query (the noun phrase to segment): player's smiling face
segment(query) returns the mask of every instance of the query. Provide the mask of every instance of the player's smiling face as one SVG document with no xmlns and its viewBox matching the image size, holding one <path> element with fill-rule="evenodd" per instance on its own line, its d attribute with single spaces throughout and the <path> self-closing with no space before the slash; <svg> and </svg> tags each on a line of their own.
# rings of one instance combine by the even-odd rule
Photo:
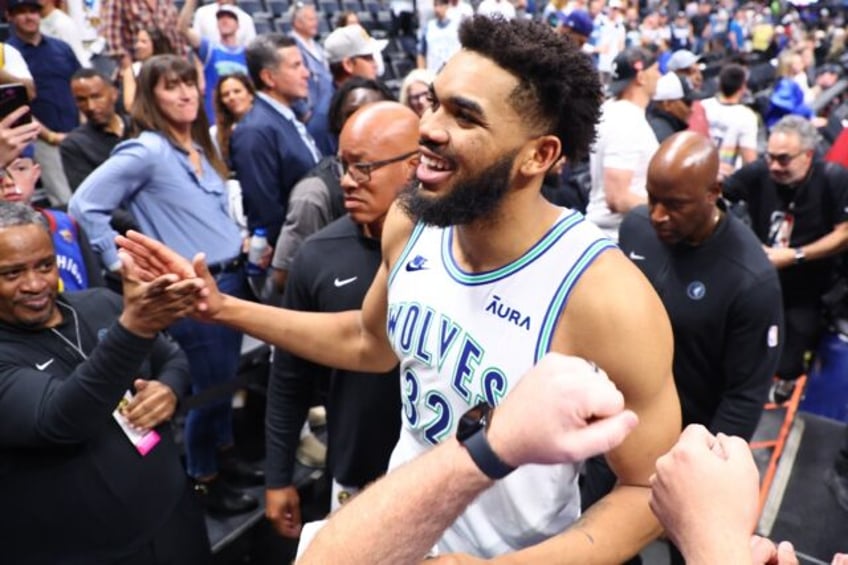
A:
<svg viewBox="0 0 848 565">
<path fill-rule="evenodd" d="M 518 85 L 518 79 L 491 60 L 476 53 L 464 50 L 453 57 L 438 75 L 432 87 L 433 106 L 422 115 L 420 128 L 421 160 L 417 170 L 418 188 L 408 198 L 410 212 L 418 213 L 428 206 L 445 208 L 429 221 L 425 210 L 420 216 L 425 222 L 446 225 L 467 223 L 490 213 L 499 206 L 508 191 L 514 174 L 514 160 L 531 137 L 531 133 L 511 103 L 511 96 Z"/>
</svg>

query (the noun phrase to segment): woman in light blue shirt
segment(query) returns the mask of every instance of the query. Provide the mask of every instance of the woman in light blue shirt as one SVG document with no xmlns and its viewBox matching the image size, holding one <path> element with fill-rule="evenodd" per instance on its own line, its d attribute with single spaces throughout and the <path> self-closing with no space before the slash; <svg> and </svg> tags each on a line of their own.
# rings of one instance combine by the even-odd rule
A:
<svg viewBox="0 0 848 565">
<path fill-rule="evenodd" d="M 154 56 L 143 64 L 138 80 L 138 89 L 131 113 L 137 136 L 116 146 L 110 157 L 84 181 L 72 198 L 69 210 L 90 235 L 92 245 L 107 268 L 113 272 L 121 266 L 114 242 L 115 233 L 109 222 L 112 211 L 120 206 L 128 207 L 144 233 L 161 241 L 188 257 L 203 251 L 221 289 L 239 295 L 245 293 L 245 280 L 242 262 L 242 239 L 238 228 L 229 215 L 225 182 L 227 170 L 214 148 L 209 133 L 207 119 L 202 109 L 195 68 L 182 58 L 171 55 Z M 246 511 L 256 507 L 256 499 L 231 488 L 218 478 L 220 452 L 230 452 L 233 444 L 231 401 L 227 398 L 190 411 L 186 422 L 185 441 L 189 474 L 202 484 L 210 509 L 233 513 Z M 240 356 L 241 334 L 222 327 L 203 324 L 192 320 L 183 320 L 169 330 L 189 357 L 194 394 L 235 379 Z"/>
</svg>

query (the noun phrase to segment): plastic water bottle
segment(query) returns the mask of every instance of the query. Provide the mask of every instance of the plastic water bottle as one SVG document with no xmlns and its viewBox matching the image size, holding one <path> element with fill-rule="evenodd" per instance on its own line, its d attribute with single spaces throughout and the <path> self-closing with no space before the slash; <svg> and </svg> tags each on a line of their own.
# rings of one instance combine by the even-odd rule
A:
<svg viewBox="0 0 848 565">
<path fill-rule="evenodd" d="M 260 262 L 263 255 L 268 247 L 267 233 L 264 228 L 256 228 L 249 242 L 247 273 L 250 276 L 260 276 L 265 274 L 266 269 L 260 266 Z"/>
</svg>

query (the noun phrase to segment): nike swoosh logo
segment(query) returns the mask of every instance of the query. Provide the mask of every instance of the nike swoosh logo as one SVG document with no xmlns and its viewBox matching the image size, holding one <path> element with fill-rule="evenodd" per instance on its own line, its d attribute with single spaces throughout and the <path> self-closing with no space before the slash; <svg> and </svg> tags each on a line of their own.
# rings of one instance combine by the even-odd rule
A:
<svg viewBox="0 0 848 565">
<path fill-rule="evenodd" d="M 355 276 L 350 278 L 342 280 L 341 280 L 337 278 L 334 280 L 334 286 L 338 288 L 342 287 L 351 283 L 355 281 L 358 277 Z"/>
<path fill-rule="evenodd" d="M 629 254 L 629 258 L 632 260 L 637 261 L 645 260 L 645 257 L 636 253 L 632 250 Z"/>
<path fill-rule="evenodd" d="M 39 364 L 35 364 L 36 369 L 40 371 L 44 370 L 53 363 L 54 359 L 52 357 L 51 359 L 43 363 Z"/>
<path fill-rule="evenodd" d="M 406 263 L 405 270 L 408 272 L 413 272 L 423 270 L 428 268 L 425 265 L 428 260 L 420 255 Z"/>
</svg>

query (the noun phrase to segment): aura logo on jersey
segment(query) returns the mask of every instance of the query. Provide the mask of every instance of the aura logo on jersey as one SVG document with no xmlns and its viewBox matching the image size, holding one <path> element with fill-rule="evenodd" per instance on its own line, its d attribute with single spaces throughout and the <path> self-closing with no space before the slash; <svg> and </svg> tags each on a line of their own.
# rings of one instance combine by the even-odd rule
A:
<svg viewBox="0 0 848 565">
<path fill-rule="evenodd" d="M 501 302 L 501 298 L 497 295 L 493 295 L 492 300 L 485 309 L 485 311 L 496 315 L 502 319 L 504 319 L 513 324 L 530 332 L 531 326 L 530 317 L 522 314 L 517 310 Z"/>
<path fill-rule="evenodd" d="M 496 406 L 508 391 L 508 382 L 504 371 L 496 366 L 481 367 L 485 358 L 485 351 L 478 341 L 453 320 L 444 314 L 437 315 L 433 310 L 413 302 L 392 303 L 388 312 L 387 333 L 396 350 L 403 354 L 402 371 L 402 390 L 405 422 L 408 427 L 421 433 L 424 440 L 435 445 L 450 435 L 455 427 L 455 421 L 467 408 L 484 400 Z M 442 391 L 423 386 L 417 368 L 428 369 L 427 374 L 439 373 L 436 378 L 449 380 L 451 399 Z M 421 393 L 426 388 L 426 394 Z"/>
</svg>

